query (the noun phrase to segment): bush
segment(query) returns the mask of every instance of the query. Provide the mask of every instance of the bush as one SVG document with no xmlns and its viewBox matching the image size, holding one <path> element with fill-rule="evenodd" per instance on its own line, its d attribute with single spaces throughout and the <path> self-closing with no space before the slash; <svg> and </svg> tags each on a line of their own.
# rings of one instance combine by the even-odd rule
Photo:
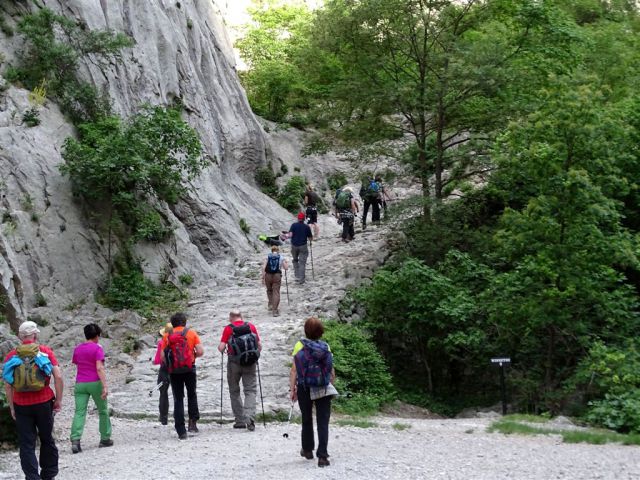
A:
<svg viewBox="0 0 640 480">
<path fill-rule="evenodd" d="M 41 122 L 39 115 L 40 115 L 39 111 L 37 107 L 32 107 L 25 111 L 22 118 L 24 124 L 25 124 L 29 127 L 34 127 L 40 124 Z"/>
<path fill-rule="evenodd" d="M 270 165 L 269 166 L 261 168 L 257 170 L 255 175 L 255 179 L 262 192 L 267 195 L 274 198 L 278 197 L 278 187 L 276 183 L 276 177 Z"/>
<path fill-rule="evenodd" d="M 6 442 L 16 445 L 17 443 L 17 430 L 15 426 L 15 422 L 11 416 L 9 407 L 4 389 L 5 388 L 0 388 L 0 444 Z"/>
<path fill-rule="evenodd" d="M 323 338 L 330 345 L 334 358 L 334 365 L 336 372 L 336 388 L 341 394 L 336 403 L 337 408 L 346 413 L 371 413 L 376 411 L 385 403 L 392 401 L 395 395 L 388 367 L 367 333 L 354 325 L 339 323 L 330 321 L 325 323 L 325 333 Z"/>
<path fill-rule="evenodd" d="M 585 419 L 592 424 L 616 430 L 625 433 L 640 433 L 640 389 L 637 388 L 628 392 L 613 394 L 606 394 L 604 399 L 590 402 L 591 407 Z"/>
<path fill-rule="evenodd" d="M 299 211 L 306 189 L 306 182 L 304 178 L 300 176 L 293 176 L 281 190 L 278 196 L 278 203 L 283 207 L 292 213 L 295 213 Z"/>
<path fill-rule="evenodd" d="M 327 177 L 327 184 L 329 189 L 333 192 L 347 184 L 348 180 L 344 172 L 336 171 L 332 173 Z"/>
</svg>

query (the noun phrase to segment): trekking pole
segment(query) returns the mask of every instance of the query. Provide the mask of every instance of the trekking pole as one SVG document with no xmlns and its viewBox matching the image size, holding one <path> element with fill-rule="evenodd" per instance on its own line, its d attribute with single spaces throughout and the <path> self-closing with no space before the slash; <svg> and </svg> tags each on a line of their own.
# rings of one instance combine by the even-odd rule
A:
<svg viewBox="0 0 640 480">
<path fill-rule="evenodd" d="M 263 425 L 266 429 L 266 419 L 264 409 L 263 396 L 261 384 L 261 377 L 260 372 L 259 361 L 256 362 L 257 368 L 259 382 L 260 394 L 262 408 L 263 420 Z"/>
<path fill-rule="evenodd" d="M 287 424 L 286 426 L 286 430 L 288 430 L 288 428 L 290 425 L 290 423 L 294 406 L 294 401 L 292 401 L 291 404 L 290 410 L 288 416 Z M 286 432 L 282 434 L 284 438 L 288 438 L 289 436 L 288 432 Z"/>
<path fill-rule="evenodd" d="M 221 392 L 220 397 L 221 395 L 220 416 L 220 423 L 222 426 L 222 418 L 223 398 L 223 372 L 224 356 L 224 352 L 221 352 Z"/>
<path fill-rule="evenodd" d="M 312 277 L 315 281 L 314 265 L 313 256 L 312 244 L 313 242 L 311 241 L 309 242 L 310 248 L 311 263 L 312 269 Z"/>
<path fill-rule="evenodd" d="M 151 389 L 148 394 L 150 398 L 151 397 L 154 391 L 158 390 L 165 382 L 160 382 L 152 389 Z"/>
<path fill-rule="evenodd" d="M 288 304 L 288 306 L 290 306 L 290 302 L 288 285 L 287 274 L 287 269 L 284 269 L 285 281 L 286 288 L 286 292 Z"/>
</svg>

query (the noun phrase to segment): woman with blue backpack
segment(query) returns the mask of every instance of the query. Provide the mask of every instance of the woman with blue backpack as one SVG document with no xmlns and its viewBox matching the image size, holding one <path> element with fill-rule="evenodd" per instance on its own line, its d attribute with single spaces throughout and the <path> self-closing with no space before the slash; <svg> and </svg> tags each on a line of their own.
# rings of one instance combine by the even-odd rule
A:
<svg viewBox="0 0 640 480">
<path fill-rule="evenodd" d="M 332 385 L 335 379 L 335 371 L 333 367 L 333 357 L 328 344 L 320 339 L 324 332 L 324 327 L 321 321 L 316 317 L 310 317 L 305 321 L 304 328 L 306 338 L 297 342 L 292 353 L 293 359 L 290 375 L 290 397 L 292 402 L 298 401 L 302 419 L 302 433 L 301 438 L 302 448 L 299 454 L 307 459 L 314 459 L 314 435 L 312 411 L 315 403 L 316 419 L 318 435 L 318 447 L 316 451 L 319 467 L 330 466 L 328 450 L 329 423 L 331 412 L 331 400 L 337 393 Z"/>
<path fill-rule="evenodd" d="M 271 311 L 274 317 L 279 316 L 280 292 L 283 269 L 286 276 L 286 271 L 288 267 L 287 263 L 283 256 L 279 252 L 279 247 L 274 245 L 271 249 L 271 253 L 269 253 L 262 266 L 262 282 L 266 288 L 268 300 L 268 310 Z"/>
</svg>

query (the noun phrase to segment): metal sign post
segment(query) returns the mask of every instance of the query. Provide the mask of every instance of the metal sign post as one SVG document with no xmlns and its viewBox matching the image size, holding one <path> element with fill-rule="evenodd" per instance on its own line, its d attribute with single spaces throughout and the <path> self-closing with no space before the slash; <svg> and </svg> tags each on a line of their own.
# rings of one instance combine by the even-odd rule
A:
<svg viewBox="0 0 640 480">
<path fill-rule="evenodd" d="M 507 414 L 507 401 L 506 396 L 505 373 L 505 364 L 510 364 L 512 360 L 508 357 L 502 357 L 498 358 L 491 358 L 491 363 L 496 364 L 500 367 L 500 380 L 501 386 L 502 408 L 502 414 L 505 415 Z"/>
</svg>

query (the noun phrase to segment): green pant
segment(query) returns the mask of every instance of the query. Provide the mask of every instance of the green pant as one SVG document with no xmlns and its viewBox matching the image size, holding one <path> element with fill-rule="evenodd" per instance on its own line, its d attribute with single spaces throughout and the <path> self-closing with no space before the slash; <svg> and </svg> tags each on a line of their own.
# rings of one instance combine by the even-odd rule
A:
<svg viewBox="0 0 640 480">
<path fill-rule="evenodd" d="M 98 410 L 99 416 L 99 429 L 101 440 L 108 440 L 111 436 L 111 425 L 107 403 L 107 401 L 101 398 L 102 388 L 102 381 L 95 382 L 76 383 L 74 391 L 75 399 L 75 412 L 71 429 L 71 440 L 80 440 L 83 432 L 85 423 L 89 398 L 92 397 Z"/>
</svg>

